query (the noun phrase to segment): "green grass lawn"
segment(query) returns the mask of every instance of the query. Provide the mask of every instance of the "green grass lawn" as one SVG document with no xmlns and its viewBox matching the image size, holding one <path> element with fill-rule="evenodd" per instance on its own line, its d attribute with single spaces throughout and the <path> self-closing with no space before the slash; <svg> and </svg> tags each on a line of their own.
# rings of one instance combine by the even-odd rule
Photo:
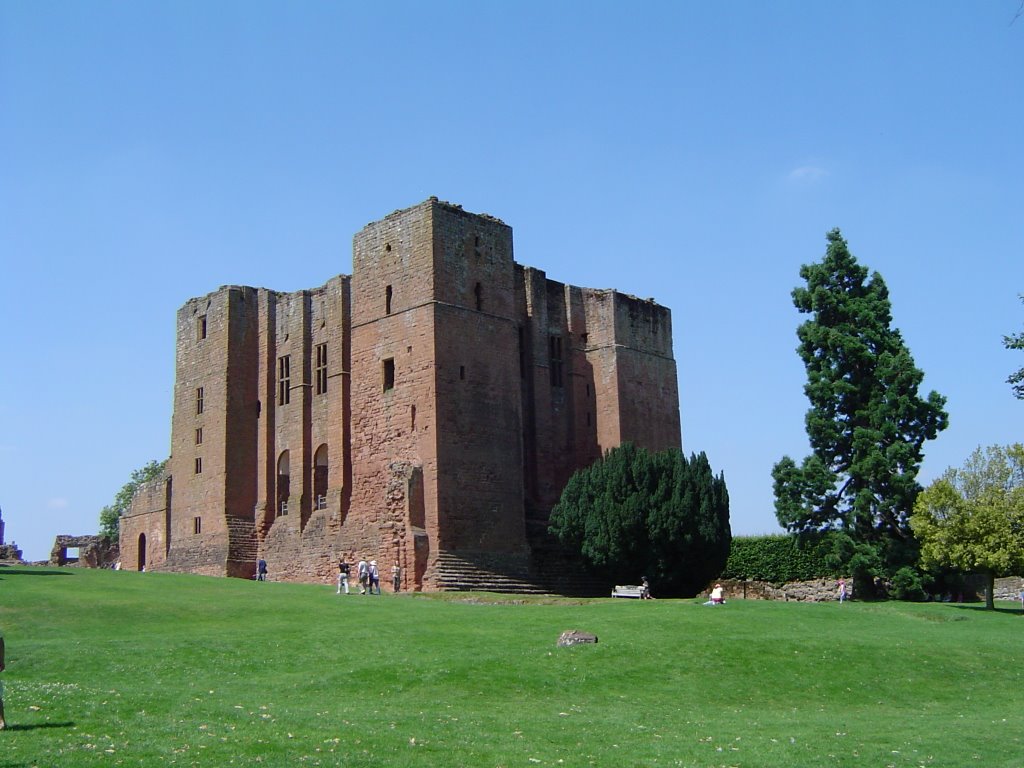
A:
<svg viewBox="0 0 1024 768">
<path fill-rule="evenodd" d="M 0 733 L 0 766 L 374 766 L 611 766 L 1019 766 L 1024 764 L 1024 620 L 1010 603 L 995 612 L 950 604 L 808 604 L 732 601 L 723 607 L 702 607 L 698 601 L 565 600 L 545 599 L 510 601 L 487 595 L 336 597 L 333 588 L 166 574 L 0 567 L 0 629 L 6 636 L 8 669 L 3 674 L 9 730 Z M 594 632 L 598 645 L 556 648 L 557 636 L 567 628 Z"/>
</svg>

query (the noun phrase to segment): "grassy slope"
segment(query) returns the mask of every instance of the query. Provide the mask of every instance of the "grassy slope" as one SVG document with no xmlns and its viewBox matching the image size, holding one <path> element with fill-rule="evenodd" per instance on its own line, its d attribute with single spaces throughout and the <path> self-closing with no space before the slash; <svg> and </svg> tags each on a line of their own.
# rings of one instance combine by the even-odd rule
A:
<svg viewBox="0 0 1024 768">
<path fill-rule="evenodd" d="M 7 637 L 6 704 L 10 731 L 0 733 L 0 766 L 180 765 L 511 766 L 1001 766 L 1020 765 L 1024 747 L 1024 689 L 1020 664 L 1024 619 L 1009 610 L 992 613 L 956 605 L 868 604 L 820 605 L 733 601 L 723 608 L 706 608 L 693 601 L 552 601 L 524 604 L 488 604 L 414 596 L 336 597 L 329 588 L 173 575 L 0 567 L 0 628 Z M 563 630 L 576 628 L 597 633 L 600 644 L 557 650 L 554 642 Z"/>
</svg>

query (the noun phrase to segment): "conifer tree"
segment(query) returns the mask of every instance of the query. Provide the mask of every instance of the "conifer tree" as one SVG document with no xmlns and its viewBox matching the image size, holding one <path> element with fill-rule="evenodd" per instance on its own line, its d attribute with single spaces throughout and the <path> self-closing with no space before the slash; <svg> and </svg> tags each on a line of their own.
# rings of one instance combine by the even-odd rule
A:
<svg viewBox="0 0 1024 768">
<path fill-rule="evenodd" d="M 729 500 L 723 474 L 715 477 L 705 454 L 693 455 L 688 461 L 679 449 L 652 453 L 628 443 L 608 451 L 603 458 L 572 476 L 550 517 L 550 531 L 582 556 L 594 572 L 618 584 L 647 576 L 656 594 L 667 596 L 693 595 L 724 568 L 730 547 Z"/>
<path fill-rule="evenodd" d="M 811 406 L 804 419 L 812 453 L 799 465 L 786 455 L 773 468 L 776 514 L 781 526 L 798 533 L 838 529 L 836 560 L 854 576 L 858 594 L 871 594 L 873 577 L 886 575 L 916 559 L 916 544 L 907 521 L 920 488 L 916 479 L 923 456 L 923 444 L 947 426 L 944 397 L 932 391 L 924 400 L 917 393 L 923 379 L 899 331 L 893 328 L 889 292 L 881 276 L 858 264 L 837 228 L 827 234 L 828 247 L 823 261 L 801 267 L 800 274 L 807 284 L 792 291 L 796 309 L 811 317 L 798 327 L 799 351 L 809 377 L 804 389 Z"/>
</svg>

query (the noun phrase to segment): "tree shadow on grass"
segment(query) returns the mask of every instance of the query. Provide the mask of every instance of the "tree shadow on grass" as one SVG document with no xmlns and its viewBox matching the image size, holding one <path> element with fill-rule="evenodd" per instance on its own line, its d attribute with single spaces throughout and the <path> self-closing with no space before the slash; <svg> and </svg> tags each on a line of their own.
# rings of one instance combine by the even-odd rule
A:
<svg viewBox="0 0 1024 768">
<path fill-rule="evenodd" d="M 74 574 L 67 570 L 57 570 L 52 568 L 42 567 L 32 567 L 28 568 L 4 566 L 0 566 L 0 580 L 7 576 L 71 576 Z"/>
<path fill-rule="evenodd" d="M 950 607 L 965 611 L 972 611 L 987 614 L 1020 617 L 1024 614 L 1020 607 L 997 606 L 992 609 L 987 609 L 983 603 L 979 604 L 952 604 Z"/>
<path fill-rule="evenodd" d="M 72 720 L 65 722 L 48 722 L 32 724 L 14 724 L 8 723 L 4 731 L 29 731 L 39 729 L 73 728 L 75 724 Z M 1 764 L 0 768 L 4 768 Z"/>
</svg>

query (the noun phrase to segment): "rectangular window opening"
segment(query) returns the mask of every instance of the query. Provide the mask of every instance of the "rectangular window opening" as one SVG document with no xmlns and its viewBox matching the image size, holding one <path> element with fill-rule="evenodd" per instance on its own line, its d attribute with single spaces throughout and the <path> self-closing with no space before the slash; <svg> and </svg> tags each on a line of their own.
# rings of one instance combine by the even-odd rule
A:
<svg viewBox="0 0 1024 768">
<path fill-rule="evenodd" d="M 204 390 L 203 386 L 196 389 L 196 414 L 198 415 L 204 413 Z"/>
<path fill-rule="evenodd" d="M 201 534 L 202 530 L 201 517 L 196 515 L 193 520 L 194 526 L 194 534 Z"/>
<path fill-rule="evenodd" d="M 563 387 L 563 381 L 562 336 L 552 335 L 549 338 L 549 359 L 550 377 L 551 385 L 555 387 Z"/>
<path fill-rule="evenodd" d="M 207 315 L 198 316 L 197 323 L 197 336 L 198 340 L 203 340 L 207 338 Z"/>
<path fill-rule="evenodd" d="M 278 399 L 279 405 L 287 405 L 290 401 L 290 356 L 286 355 L 279 358 L 278 364 L 279 384 L 279 397 Z"/>
<path fill-rule="evenodd" d="M 195 429 L 195 444 L 200 446 L 203 442 L 203 429 L 204 428 L 200 427 Z"/>
<path fill-rule="evenodd" d="M 390 358 L 383 361 L 383 389 L 385 392 L 394 389 L 395 383 L 395 374 L 394 359 Z"/>
<path fill-rule="evenodd" d="M 327 391 L 327 343 L 316 345 L 315 390 L 316 394 L 325 394 Z"/>
<path fill-rule="evenodd" d="M 393 287 L 390 285 L 386 285 L 386 301 L 385 314 L 390 315 L 392 311 Z"/>
<path fill-rule="evenodd" d="M 202 457 L 195 457 L 195 474 L 202 474 Z"/>
</svg>

